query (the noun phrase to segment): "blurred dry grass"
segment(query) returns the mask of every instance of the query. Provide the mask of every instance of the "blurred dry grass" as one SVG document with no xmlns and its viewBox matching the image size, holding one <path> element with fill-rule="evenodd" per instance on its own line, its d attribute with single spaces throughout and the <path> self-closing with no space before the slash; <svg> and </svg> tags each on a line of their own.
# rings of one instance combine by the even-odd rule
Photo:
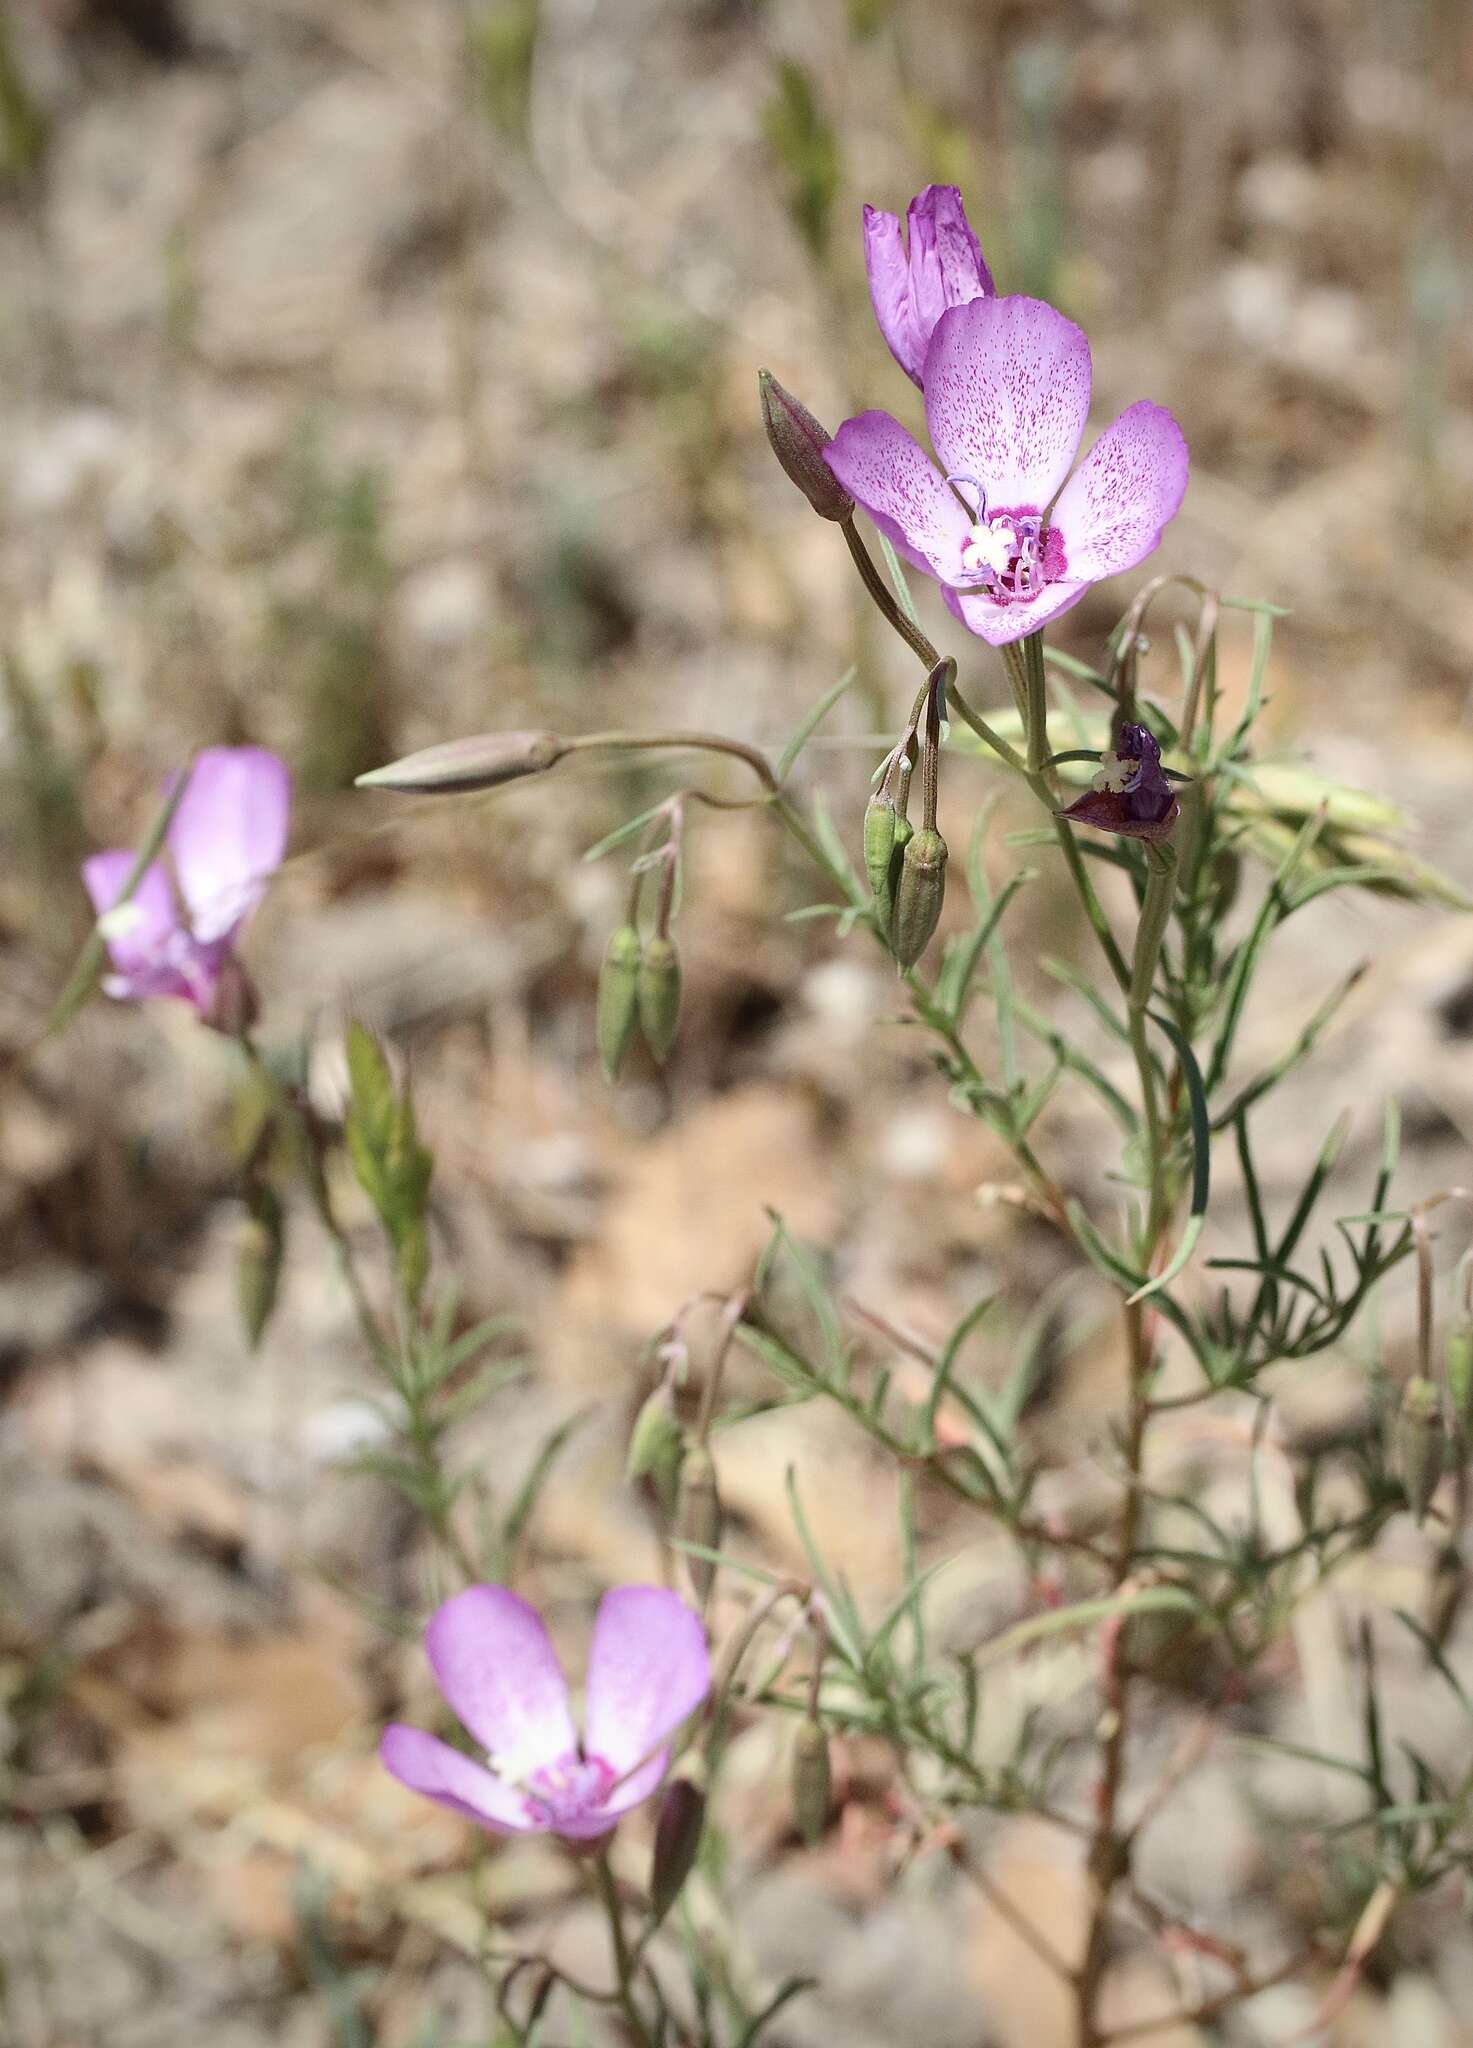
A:
<svg viewBox="0 0 1473 2048">
<path fill-rule="evenodd" d="M 1461 0 L 1097 0 L 1097 5 L 619 0 L 41 0 L 0 8 L 0 658 L 4 661 L 0 1045 L 29 1042 L 87 925 L 76 857 L 135 831 L 149 789 L 193 744 L 250 736 L 281 748 L 299 776 L 298 854 L 253 943 L 274 1033 L 311 1032 L 323 1100 L 349 1009 L 410 1050 L 441 1169 L 441 1235 L 474 1309 L 516 1307 L 541 1371 L 461 1447 L 512 1480 L 551 1424 L 599 1396 L 542 1506 L 527 1565 L 570 1623 L 599 1577 L 652 1570 L 651 1533 L 617 1476 L 640 1345 L 691 1293 L 741 1278 L 773 1202 L 831 1254 L 844 1293 L 894 1326 L 932 1336 L 984 1286 L 1003 1288 L 1015 1328 L 1059 1277 L 1053 1250 L 1006 1201 L 976 1199 L 1002 1172 L 988 1138 L 950 1113 L 875 974 L 779 916 L 802 886 L 749 819 L 699 824 L 683 930 L 691 992 L 677 1066 L 607 1097 L 591 1054 L 591 979 L 620 883 L 577 853 L 668 782 L 644 765 L 510 793 L 491 808 L 403 813 L 344 793 L 353 772 L 387 754 L 488 725 L 702 723 L 776 743 L 859 648 L 863 675 L 813 759 L 852 814 L 865 732 L 896 716 L 903 663 L 858 611 L 839 549 L 772 468 L 756 424 L 755 369 L 765 362 L 831 424 L 860 403 L 916 408 L 868 322 L 856 224 L 861 199 L 898 207 L 927 176 L 961 181 L 1000 280 L 1056 298 L 1093 333 L 1101 413 L 1147 392 L 1178 410 L 1194 449 L 1193 487 L 1161 563 L 1291 607 L 1272 669 L 1274 731 L 1423 819 L 1423 848 L 1468 883 L 1473 497 L 1473 18 Z M 173 1015 L 92 1010 L 0 1109 L 0 1729 L 12 1823 L 0 1837 L 0 2021 L 18 2048 L 484 2039 L 476 1975 L 443 1959 L 477 1940 L 461 1831 L 403 1801 L 370 1757 L 374 1715 L 421 1672 L 313 1574 L 324 1563 L 407 1614 L 424 1595 L 393 1503 L 330 1467 L 361 1422 L 362 1369 L 324 1247 L 294 1218 L 284 1312 L 261 1360 L 247 1364 L 231 1316 L 233 1064 Z M 962 2041 L 1040 2041 L 1049 2022 L 992 1915 L 885 1884 L 886 1772 L 856 1756 L 842 1843 L 808 1860 L 789 1853 L 759 1735 L 727 1798 L 749 1888 L 743 1948 L 771 1971 L 807 1945 L 839 1957 L 807 2039 Z M 1412 1082 L 1420 1186 L 1468 1178 L 1473 952 L 1458 925 L 1377 914 L 1323 926 L 1324 954 L 1278 965 L 1290 1011 L 1354 952 L 1381 956 L 1360 1016 L 1282 1140 L 1286 1173 L 1334 1107 Z M 784 1554 L 783 1461 L 804 1461 L 816 1525 L 877 1597 L 895 1568 L 864 1446 L 810 1415 L 733 1434 L 722 1469 L 749 1542 Z M 1473 2006 L 1473 1947 L 1434 1914 L 1410 1930 L 1334 2038 L 1440 2046 Z M 1243 1840 L 1242 1787 L 1204 1772 L 1199 1793 L 1223 1873 L 1165 1868 L 1160 1883 L 1260 1936 L 1294 1919 L 1294 1884 Z M 1112 1391 L 1084 1295 L 1052 1345 L 1041 1440 L 1087 1438 Z M 492 1858 L 478 1882 L 515 1927 L 565 1900 L 566 1874 L 535 1847 Z M 955 1582 L 957 1627 L 997 1627 L 1029 1596 L 988 1549 Z M 999 1864 L 1068 1924 L 1070 1888 L 1023 1829 L 994 1844 Z M 1065 1111 L 1048 1135 L 1085 1187 L 1109 1163 L 1084 1112 Z M 1062 642 L 1090 654 L 1127 593 L 1111 587 L 1070 614 Z M 1036 892 L 1039 951 L 1068 947 L 1061 903 Z M 1317 1651 L 1321 1706 L 1346 1675 L 1332 1627 Z M 1309 2015 L 1291 2001 L 1234 2040 L 1280 2038 Z M 978 696 L 1001 695 L 981 645 L 969 651 Z M 590 1931 L 560 1910 L 558 1938 L 583 1955 Z"/>
</svg>

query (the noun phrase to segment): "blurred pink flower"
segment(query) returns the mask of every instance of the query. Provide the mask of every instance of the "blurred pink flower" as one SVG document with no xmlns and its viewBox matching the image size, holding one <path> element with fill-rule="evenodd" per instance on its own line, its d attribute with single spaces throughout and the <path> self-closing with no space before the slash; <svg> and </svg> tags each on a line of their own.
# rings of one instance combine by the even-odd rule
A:
<svg viewBox="0 0 1473 2048">
<path fill-rule="evenodd" d="M 454 1596 L 437 1609 L 426 1630 L 427 1655 L 441 1692 L 487 1756 L 490 1769 L 424 1731 L 399 1724 L 388 1726 L 381 1741 L 381 1761 L 401 1783 L 494 1833 L 552 1832 L 570 1841 L 595 1841 L 658 1788 L 669 1763 L 667 1739 L 705 1697 L 710 1687 L 709 1657 L 701 1619 L 676 1593 L 650 1586 L 631 1585 L 606 1592 L 595 1619 L 589 1653 L 581 1743 L 571 1717 L 567 1684 L 537 1610 L 504 1588 L 478 1584 Z"/>
<path fill-rule="evenodd" d="M 124 848 L 99 853 L 82 864 L 83 879 L 94 905 L 113 969 L 101 984 L 108 995 L 134 1001 L 156 996 L 182 997 L 208 1017 L 230 964 L 235 935 L 262 898 L 286 851 L 291 791 L 287 768 L 275 754 L 256 747 L 205 749 L 197 757 L 168 829 L 163 858 L 147 867 L 129 900 L 119 901 L 136 855 Z"/>
<path fill-rule="evenodd" d="M 1154 550 L 1184 495 L 1189 470 L 1186 442 L 1172 414 L 1145 400 L 1132 405 L 1104 431 L 1077 472 L 1069 476 L 1090 405 L 1092 368 L 1089 344 L 1081 330 L 1049 305 L 1025 296 L 976 298 L 941 315 L 926 353 L 922 383 L 931 441 L 945 469 L 939 470 L 907 430 L 885 412 L 869 411 L 843 423 L 824 456 L 837 478 L 907 561 L 940 580 L 946 604 L 969 629 L 996 646 L 1020 639 L 1072 607 L 1092 583 L 1135 566 Z"/>
<path fill-rule="evenodd" d="M 898 216 L 866 206 L 864 210 L 865 255 L 872 302 L 881 332 L 900 366 L 919 385 L 928 345 L 943 312 L 981 296 L 993 296 L 995 287 L 977 239 L 968 222 L 958 187 L 929 185 L 911 201 L 904 231 Z"/>
</svg>

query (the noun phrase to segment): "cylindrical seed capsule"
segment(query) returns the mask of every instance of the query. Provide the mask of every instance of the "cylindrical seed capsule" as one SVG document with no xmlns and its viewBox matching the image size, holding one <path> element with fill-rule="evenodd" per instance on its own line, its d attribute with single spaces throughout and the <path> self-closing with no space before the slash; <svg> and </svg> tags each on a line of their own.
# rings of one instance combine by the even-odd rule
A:
<svg viewBox="0 0 1473 2048">
<path fill-rule="evenodd" d="M 679 1492 L 680 1474 L 685 1452 L 685 1440 L 676 1416 L 674 1398 L 668 1385 L 663 1382 L 650 1393 L 641 1407 L 629 1439 L 626 1461 L 626 1478 L 631 1482 L 648 1477 L 654 1488 L 663 1514 L 669 1518 L 674 1512 Z"/>
<path fill-rule="evenodd" d="M 881 931 L 888 934 L 893 913 L 893 874 L 899 812 L 893 798 L 881 791 L 872 796 L 866 808 L 863 829 L 863 848 L 865 867 Z"/>
<path fill-rule="evenodd" d="M 1395 1427 L 1396 1470 L 1415 1520 L 1423 1521 L 1442 1474 L 1445 1447 L 1441 1395 L 1433 1382 L 1421 1376 L 1413 1376 L 1405 1385 Z"/>
<path fill-rule="evenodd" d="M 908 968 L 920 958 L 937 927 L 944 902 L 947 846 L 938 830 L 923 826 L 905 843 L 895 898 L 892 935 L 894 955 L 902 968 Z"/>
<path fill-rule="evenodd" d="M 820 1839 L 828 1823 L 831 1800 L 831 1771 L 828 1739 L 819 1723 L 810 1715 L 799 1721 L 795 1734 L 791 1760 L 791 1793 L 795 1824 L 803 1841 L 811 1847 Z"/>
<path fill-rule="evenodd" d="M 637 927 L 627 923 L 613 930 L 607 944 L 598 982 L 596 1031 L 600 1057 L 606 1077 L 611 1084 L 617 1080 L 639 1019 L 638 986 L 643 949 Z"/>
<path fill-rule="evenodd" d="M 707 1450 L 699 1444 L 686 1453 L 681 1491 L 680 1533 L 683 1540 L 700 1546 L 703 1550 L 716 1551 L 720 1548 L 724 1520 L 714 1466 Z M 687 1555 L 687 1566 L 692 1587 L 701 1605 L 706 1604 L 717 1567 L 710 1557 Z"/>
<path fill-rule="evenodd" d="M 674 943 L 667 937 L 655 935 L 644 944 L 637 980 L 638 1015 L 642 1031 L 654 1059 L 663 1066 L 674 1045 L 681 1009 L 681 970 Z"/>
</svg>

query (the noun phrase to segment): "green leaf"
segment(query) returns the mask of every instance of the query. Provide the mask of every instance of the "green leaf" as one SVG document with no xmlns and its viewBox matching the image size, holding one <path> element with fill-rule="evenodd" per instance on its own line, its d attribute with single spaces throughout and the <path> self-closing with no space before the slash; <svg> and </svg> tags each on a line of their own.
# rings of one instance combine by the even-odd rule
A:
<svg viewBox="0 0 1473 2048">
<path fill-rule="evenodd" d="M 857 665 L 851 665 L 816 703 L 800 723 L 785 747 L 775 772 L 779 783 L 784 782 L 810 737 L 852 685 L 859 673 Z"/>
<path fill-rule="evenodd" d="M 877 530 L 877 536 L 893 589 L 901 611 L 910 623 L 919 629 L 920 620 L 903 567 L 893 547 L 885 535 Z"/>
<path fill-rule="evenodd" d="M 556 1459 L 574 1432 L 590 1415 L 592 1407 L 583 1407 L 567 1418 L 546 1438 L 511 1507 L 503 1521 L 497 1546 L 497 1569 L 493 1576 L 501 1580 L 509 1578 L 516 1551 L 531 1515 Z"/>
<path fill-rule="evenodd" d="M 1185 1268 L 1201 1235 L 1210 1192 L 1210 1149 L 1211 1129 L 1203 1080 L 1192 1047 L 1177 1025 L 1163 1013 L 1149 1012 L 1152 1019 L 1169 1038 L 1178 1057 L 1189 1094 L 1193 1144 L 1193 1180 L 1189 1220 L 1175 1254 L 1163 1270 L 1133 1294 L 1128 1305 L 1133 1306 L 1167 1287 Z"/>
<path fill-rule="evenodd" d="M 807 68 L 795 59 L 783 58 L 776 64 L 774 89 L 764 113 L 764 126 L 769 147 L 786 173 L 788 211 L 812 258 L 820 261 L 828 254 L 830 214 L 840 179 L 840 150 L 837 135 L 820 106 L 814 82 Z"/>
</svg>

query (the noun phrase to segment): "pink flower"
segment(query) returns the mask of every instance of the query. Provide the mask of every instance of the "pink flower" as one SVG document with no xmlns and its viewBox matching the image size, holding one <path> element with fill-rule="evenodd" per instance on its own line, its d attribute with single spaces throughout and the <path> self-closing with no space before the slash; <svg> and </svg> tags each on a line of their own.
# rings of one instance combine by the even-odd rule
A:
<svg viewBox="0 0 1473 2048">
<path fill-rule="evenodd" d="M 454 1596 L 438 1609 L 425 1631 L 428 1657 L 441 1692 L 487 1756 L 489 1768 L 418 1728 L 395 1724 L 385 1730 L 379 1754 L 399 1782 L 495 1833 L 551 1832 L 572 1841 L 596 1841 L 659 1786 L 669 1762 L 667 1739 L 710 1689 L 708 1650 L 701 1619 L 676 1593 L 638 1584 L 612 1589 L 600 1603 L 590 1644 L 581 1742 L 573 1726 L 565 1678 L 536 1609 L 504 1588 L 478 1584 Z"/>
<path fill-rule="evenodd" d="M 968 222 L 958 187 L 929 185 L 911 201 L 907 216 L 908 240 L 897 215 L 864 207 L 865 256 L 872 301 L 881 332 L 900 366 L 919 385 L 929 342 L 943 312 L 981 296 L 993 296 L 995 287 L 978 242 Z"/>
<path fill-rule="evenodd" d="M 164 858 L 148 866 L 128 901 L 119 901 L 136 856 L 125 848 L 102 852 L 83 862 L 82 877 L 95 906 L 114 972 L 104 977 L 103 989 L 116 998 L 136 1000 L 157 996 L 182 997 L 207 1016 L 230 964 L 234 937 L 261 899 L 286 850 L 290 806 L 289 776 L 283 761 L 267 750 L 244 747 L 206 749 L 199 754 L 167 831 Z"/>
<path fill-rule="evenodd" d="M 1132 405 L 1105 430 L 1072 478 L 1070 472 L 1089 409 L 1092 371 L 1090 347 L 1081 330 L 1050 306 L 1025 296 L 977 298 L 942 315 L 926 352 L 922 382 L 928 425 L 941 470 L 898 422 L 883 412 L 871 411 L 843 423 L 824 456 L 837 478 L 907 561 L 941 581 L 945 602 L 970 630 L 996 646 L 1022 638 L 1069 609 L 1092 583 L 1133 567 L 1153 551 L 1182 500 L 1189 470 L 1186 442 L 1172 414 L 1145 400 Z"/>
</svg>

